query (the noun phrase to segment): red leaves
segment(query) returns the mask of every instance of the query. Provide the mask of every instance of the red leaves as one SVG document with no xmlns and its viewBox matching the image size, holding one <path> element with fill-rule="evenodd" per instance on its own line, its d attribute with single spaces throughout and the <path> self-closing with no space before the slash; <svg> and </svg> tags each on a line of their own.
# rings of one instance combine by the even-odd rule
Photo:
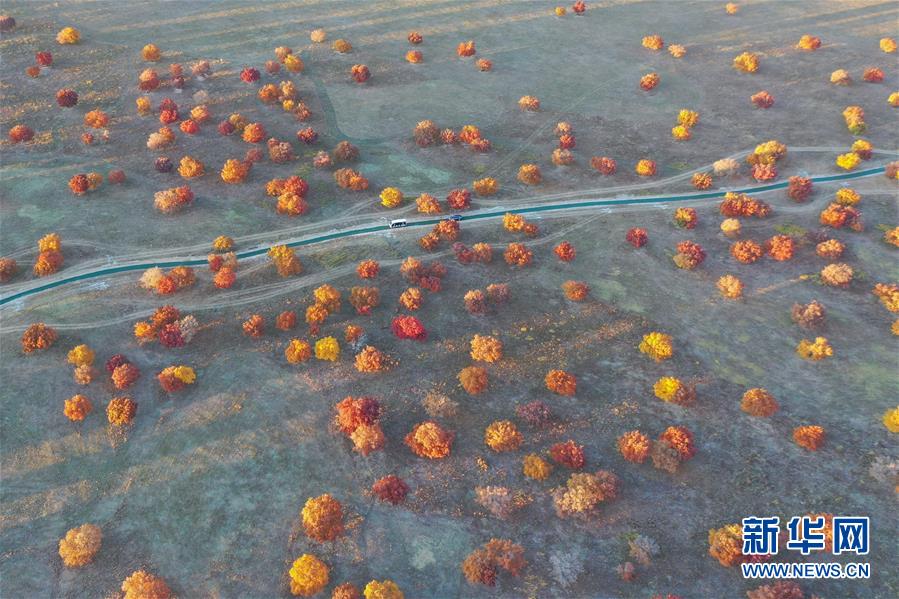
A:
<svg viewBox="0 0 899 599">
<path fill-rule="evenodd" d="M 404 315 L 394 318 L 391 327 L 395 336 L 401 339 L 410 339 L 420 341 L 424 341 L 427 337 L 427 332 L 420 320 L 413 316 Z"/>
</svg>

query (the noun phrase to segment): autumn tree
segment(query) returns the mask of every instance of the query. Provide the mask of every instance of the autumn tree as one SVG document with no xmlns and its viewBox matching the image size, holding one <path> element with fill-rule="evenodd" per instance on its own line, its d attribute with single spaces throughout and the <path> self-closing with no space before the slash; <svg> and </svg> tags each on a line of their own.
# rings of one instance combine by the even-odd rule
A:
<svg viewBox="0 0 899 599">
<path fill-rule="evenodd" d="M 407 288 L 400 296 L 399 301 L 401 306 L 408 310 L 413 311 L 420 309 L 423 296 L 420 288 L 416 287 Z"/>
<path fill-rule="evenodd" d="M 576 393 L 577 385 L 576 377 L 562 370 L 555 369 L 549 371 L 545 377 L 545 382 L 547 389 L 557 394 L 567 396 L 571 396 Z"/>
<path fill-rule="evenodd" d="M 370 314 L 372 309 L 379 304 L 380 298 L 379 289 L 376 287 L 371 287 L 353 286 L 350 291 L 350 303 L 356 310 L 360 314 Z"/>
<path fill-rule="evenodd" d="M 585 300 L 589 293 L 589 287 L 585 282 L 569 280 L 564 282 L 562 285 L 563 292 L 566 298 L 572 301 L 579 302 Z"/>
<path fill-rule="evenodd" d="M 824 427 L 816 425 L 803 425 L 795 428 L 792 435 L 795 443 L 801 447 L 811 451 L 817 451 L 823 445 L 826 435 Z"/>
<path fill-rule="evenodd" d="M 648 236 L 645 230 L 641 228 L 630 228 L 627 232 L 625 237 L 627 242 L 636 248 L 639 248 L 645 245 L 648 241 Z"/>
<path fill-rule="evenodd" d="M 73 422 L 78 422 L 83 421 L 88 414 L 93 410 L 93 405 L 89 398 L 81 394 L 77 394 L 64 402 L 64 415 Z"/>
<path fill-rule="evenodd" d="M 357 266 L 356 271 L 358 276 L 363 279 L 369 279 L 377 277 L 380 270 L 380 266 L 378 262 L 374 260 L 368 259 L 360 262 Z"/>
<path fill-rule="evenodd" d="M 742 534 L 742 527 L 738 524 L 729 524 L 717 529 L 710 529 L 708 537 L 709 548 L 708 551 L 710 556 L 714 558 L 724 567 L 731 567 L 740 563 L 746 559 L 742 552 L 743 541 Z"/>
<path fill-rule="evenodd" d="M 70 568 L 79 568 L 91 563 L 101 547 L 102 541 L 102 531 L 98 526 L 91 524 L 85 524 L 68 530 L 64 538 L 59 541 L 58 551 L 65 567 Z"/>
<path fill-rule="evenodd" d="M 319 542 L 332 541 L 342 534 L 344 529 L 343 518 L 343 508 L 340 502 L 327 493 L 307 500 L 301 512 L 303 527 L 308 537 Z"/>
<path fill-rule="evenodd" d="M 486 429 L 484 438 L 485 444 L 494 451 L 499 452 L 513 451 L 519 448 L 523 440 L 523 436 L 511 421 L 507 420 L 502 420 L 491 423 Z"/>
<path fill-rule="evenodd" d="M 121 588 L 124 594 L 123 599 L 170 599 L 172 595 L 171 591 L 163 579 L 144 570 L 139 570 L 134 572 L 123 581 Z"/>
<path fill-rule="evenodd" d="M 454 437 L 454 433 L 444 430 L 438 423 L 431 421 L 425 421 L 414 426 L 411 432 L 406 435 L 405 442 L 414 454 L 420 457 L 435 459 L 441 459 L 447 457 L 450 453 Z"/>
<path fill-rule="evenodd" d="M 610 471 L 600 470 L 595 473 L 572 473 L 564 486 L 553 491 L 554 506 L 559 517 L 566 517 L 582 514 L 586 515 L 592 513 L 601 503 L 615 499 L 618 493 L 619 481 L 618 477 Z"/>
<path fill-rule="evenodd" d="M 511 266 L 517 266 L 521 267 L 530 264 L 532 259 L 532 253 L 524 244 L 513 242 L 508 245 L 504 253 L 504 258 L 507 264 Z"/>
<path fill-rule="evenodd" d="M 657 380 L 653 387 L 654 394 L 663 401 L 683 406 L 689 406 L 695 401 L 696 395 L 694 386 L 686 383 L 675 377 L 666 376 Z"/>
<path fill-rule="evenodd" d="M 650 454 L 651 446 L 651 441 L 649 437 L 637 430 L 624 433 L 617 439 L 617 446 L 619 451 L 626 461 L 637 463 L 643 463 Z"/>
<path fill-rule="evenodd" d="M 42 323 L 36 323 L 29 326 L 24 332 L 21 339 L 21 344 L 23 352 L 27 354 L 36 351 L 46 350 L 56 342 L 58 336 L 55 330 Z"/>
<path fill-rule="evenodd" d="M 470 355 L 473 360 L 491 363 L 495 362 L 502 358 L 503 354 L 503 346 L 502 342 L 494 337 L 475 334 L 470 343 Z"/>
<path fill-rule="evenodd" d="M 554 247 L 554 252 L 559 259 L 564 262 L 569 262 L 575 259 L 576 253 L 574 246 L 569 241 L 563 241 Z"/>
<path fill-rule="evenodd" d="M 368 373 L 379 372 L 387 369 L 389 365 L 389 358 L 382 352 L 373 346 L 369 345 L 362 349 L 355 357 L 355 367 L 359 372 Z"/>
<path fill-rule="evenodd" d="M 324 361 L 337 361 L 340 355 L 340 348 L 338 340 L 332 336 L 328 336 L 316 340 L 314 347 L 314 352 L 316 359 Z"/>
<path fill-rule="evenodd" d="M 802 327 L 808 329 L 812 329 L 818 327 L 823 324 L 826 313 L 824 306 L 816 300 L 812 300 L 809 304 L 801 304 L 797 303 L 793 304 L 791 311 L 792 320 Z"/>
<path fill-rule="evenodd" d="M 524 455 L 522 466 L 522 472 L 527 477 L 536 480 L 544 480 L 549 477 L 553 469 L 552 465 L 543 458 L 535 454 Z"/>
<path fill-rule="evenodd" d="M 114 425 L 123 426 L 131 424 L 136 413 L 137 408 L 137 404 L 128 397 L 114 397 L 107 406 L 107 417 L 110 424 Z"/>
<path fill-rule="evenodd" d="M 507 303 L 510 298 L 510 293 L 508 284 L 502 283 L 496 283 L 490 284 L 486 287 L 486 294 L 489 301 L 496 305 L 501 305 Z"/>
<path fill-rule="evenodd" d="M 761 417 L 768 417 L 772 415 L 779 409 L 779 405 L 775 398 L 767 391 L 761 388 L 753 388 L 746 391 L 742 397 L 740 406 L 742 411 L 752 416 Z"/>
<path fill-rule="evenodd" d="M 355 451 L 365 456 L 374 451 L 382 449 L 385 445 L 386 439 L 380 424 L 377 423 L 369 425 L 361 425 L 350 435 L 350 439 L 353 443 Z"/>
<path fill-rule="evenodd" d="M 372 489 L 373 495 L 383 502 L 395 505 L 403 503 L 409 492 L 409 487 L 402 479 L 395 475 L 391 474 L 381 478 L 373 484 Z"/>
<path fill-rule="evenodd" d="M 111 375 L 111 379 L 116 389 L 121 390 L 127 389 L 135 383 L 141 374 L 139 368 L 135 365 L 129 362 L 125 362 L 115 368 Z"/>
<path fill-rule="evenodd" d="M 534 427 L 541 427 L 548 424 L 552 418 L 552 414 L 548 406 L 543 401 L 537 400 L 516 406 L 516 415 L 530 425 Z"/>
<path fill-rule="evenodd" d="M 193 368 L 184 365 L 168 366 L 157 375 L 157 379 L 163 389 L 167 392 L 174 392 L 183 389 L 185 386 L 194 384 L 196 380 L 196 374 Z"/>
<path fill-rule="evenodd" d="M 267 252 L 276 268 L 278 274 L 284 277 L 299 274 L 302 270 L 302 264 L 292 248 L 285 245 L 278 245 L 273 247 Z"/>
<path fill-rule="evenodd" d="M 661 361 L 671 358 L 673 353 L 672 337 L 664 333 L 654 331 L 644 335 L 639 347 L 640 351 L 656 361 Z"/>
<path fill-rule="evenodd" d="M 705 251 L 701 245 L 692 241 L 686 240 L 677 244 L 676 249 L 676 253 L 672 258 L 675 264 L 680 268 L 691 270 L 699 266 L 705 260 L 706 256 Z"/>
<path fill-rule="evenodd" d="M 481 393 L 488 387 L 488 377 L 485 369 L 477 366 L 469 366 L 461 370 L 458 374 L 458 380 L 465 391 L 471 395 L 476 395 Z"/>
<path fill-rule="evenodd" d="M 583 468 L 585 464 L 585 458 L 583 446 L 571 440 L 567 441 L 554 444 L 550 448 L 550 457 L 556 462 L 569 468 L 577 470 Z"/>
<path fill-rule="evenodd" d="M 243 332 L 248 336 L 254 338 L 260 338 L 263 336 L 265 328 L 265 322 L 263 317 L 258 314 L 252 314 L 247 320 L 242 323 Z"/>
<path fill-rule="evenodd" d="M 404 599 L 404 595 L 396 583 L 388 579 L 382 581 L 374 580 L 367 583 L 363 590 L 364 599 Z"/>
<path fill-rule="evenodd" d="M 291 593 L 295 596 L 310 597 L 322 591 L 328 584 L 330 570 L 327 565 L 314 555 L 304 554 L 294 561 L 289 571 Z"/>
<path fill-rule="evenodd" d="M 410 339 L 418 341 L 424 341 L 427 337 L 427 332 L 420 320 L 413 316 L 404 315 L 394 318 L 391 325 L 391 329 L 396 337 L 402 339 Z"/>
<path fill-rule="evenodd" d="M 276 328 L 283 331 L 287 331 L 293 329 L 297 323 L 297 313 L 292 310 L 286 310 L 278 314 L 275 323 Z"/>
<path fill-rule="evenodd" d="M 291 339 L 284 351 L 285 357 L 288 362 L 292 364 L 296 364 L 304 362 L 312 357 L 312 349 L 310 345 L 307 341 L 299 339 Z"/>
</svg>

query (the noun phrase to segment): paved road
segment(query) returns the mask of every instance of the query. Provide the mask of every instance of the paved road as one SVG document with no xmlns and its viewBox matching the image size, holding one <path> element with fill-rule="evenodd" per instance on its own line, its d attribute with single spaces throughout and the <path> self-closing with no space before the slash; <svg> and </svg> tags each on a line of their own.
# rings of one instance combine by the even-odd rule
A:
<svg viewBox="0 0 899 599">
<path fill-rule="evenodd" d="M 505 213 L 525 214 L 562 211 L 609 206 L 680 202 L 719 198 L 729 191 L 751 194 L 786 188 L 789 182 L 782 181 L 774 183 L 743 188 L 676 195 L 588 200 L 548 203 L 535 206 L 526 206 L 509 210 L 495 210 L 462 215 L 461 221 L 469 221 L 502 217 Z M 134 263 L 103 268 L 62 278 L 0 297 L 0 306 L 14 301 L 69 284 L 130 271 L 142 271 L 153 267 L 170 268 L 181 265 L 200 266 L 208 264 L 205 256 L 201 258 L 188 258 L 176 260 Z M 301 247 L 343 238 L 357 236 L 386 231 L 385 225 L 379 224 L 362 227 L 346 229 L 283 243 L 291 247 Z M 854 172 L 811 177 L 813 183 L 821 183 L 854 179 L 882 174 L 885 167 L 876 167 Z M 237 253 L 238 260 L 265 255 L 272 246 L 265 246 Z M 438 223 L 442 217 L 409 221 L 406 227 L 430 227 Z"/>
</svg>

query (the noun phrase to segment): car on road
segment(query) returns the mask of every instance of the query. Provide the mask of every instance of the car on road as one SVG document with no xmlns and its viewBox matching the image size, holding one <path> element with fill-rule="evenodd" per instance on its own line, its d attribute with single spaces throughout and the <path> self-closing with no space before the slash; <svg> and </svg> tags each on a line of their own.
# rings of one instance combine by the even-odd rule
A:
<svg viewBox="0 0 899 599">
<path fill-rule="evenodd" d="M 449 220 L 456 221 L 461 221 L 463 217 L 459 214 L 453 214 L 449 216 Z"/>
</svg>

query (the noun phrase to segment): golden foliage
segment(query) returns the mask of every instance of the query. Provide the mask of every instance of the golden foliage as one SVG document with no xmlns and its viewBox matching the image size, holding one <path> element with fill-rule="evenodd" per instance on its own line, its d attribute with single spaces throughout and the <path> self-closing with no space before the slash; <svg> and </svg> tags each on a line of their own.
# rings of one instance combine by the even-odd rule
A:
<svg viewBox="0 0 899 599">
<path fill-rule="evenodd" d="M 124 592 L 124 599 L 170 599 L 172 594 L 169 588 L 163 579 L 149 573 L 144 570 L 139 570 L 134 572 L 122 582 L 121 590 Z"/>
<path fill-rule="evenodd" d="M 385 436 L 379 423 L 372 424 L 363 424 L 359 426 L 350 434 L 350 438 L 353 442 L 355 451 L 365 456 L 372 452 L 383 448 L 386 440 Z"/>
<path fill-rule="evenodd" d="M 301 512 L 303 527 L 308 537 L 319 542 L 329 541 L 333 540 L 342 534 L 344 529 L 343 520 L 343 508 L 340 502 L 327 493 L 307 500 Z"/>
<path fill-rule="evenodd" d="M 67 361 L 74 366 L 91 365 L 93 364 L 95 357 L 94 353 L 86 344 L 82 344 L 75 347 L 68 352 Z"/>
<path fill-rule="evenodd" d="M 414 426 L 411 432 L 407 434 L 404 441 L 415 455 L 431 459 L 441 459 L 447 457 L 450 453 L 454 437 L 454 433 L 446 431 L 435 422 L 431 421 L 425 421 Z"/>
<path fill-rule="evenodd" d="M 84 524 L 78 527 L 70 529 L 66 534 L 64 538 L 59 541 L 59 554 L 65 566 L 69 568 L 75 568 L 84 566 L 90 563 L 101 547 L 102 541 L 102 531 L 98 526 L 91 524 Z"/>
<path fill-rule="evenodd" d="M 684 383 L 679 379 L 675 377 L 662 377 L 653 385 L 653 389 L 655 396 L 663 401 L 683 406 L 691 405 L 695 400 L 695 389 L 691 386 Z"/>
<path fill-rule="evenodd" d="M 565 486 L 557 489 L 552 493 L 557 514 L 561 517 L 588 513 L 594 510 L 600 503 L 614 499 L 617 495 L 619 483 L 618 477 L 609 471 L 601 470 L 594 474 L 588 473 L 573 473 L 569 478 Z"/>
<path fill-rule="evenodd" d="M 553 469 L 551 463 L 536 454 L 529 454 L 524 456 L 522 469 L 525 476 L 536 480 L 545 480 L 551 473 Z"/>
<path fill-rule="evenodd" d="M 66 45 L 77 44 L 80 40 L 80 32 L 76 29 L 72 27 L 65 27 L 57 33 L 56 39 L 59 44 Z"/>
<path fill-rule="evenodd" d="M 304 554 L 294 561 L 289 571 L 291 592 L 294 596 L 309 597 L 321 592 L 328 584 L 330 570 L 328 566 L 314 555 Z"/>
<path fill-rule="evenodd" d="M 642 47 L 655 51 L 660 51 L 664 46 L 664 42 L 662 36 L 658 35 L 650 35 L 642 38 Z"/>
<path fill-rule="evenodd" d="M 494 451 L 499 452 L 513 451 L 519 448 L 523 440 L 523 436 L 511 421 L 507 420 L 493 421 L 485 430 L 484 440 L 486 445 Z"/>
<path fill-rule="evenodd" d="M 717 529 L 711 529 L 708 536 L 709 550 L 709 555 L 716 559 L 722 566 L 729 567 L 736 565 L 743 561 L 744 557 L 742 554 L 742 527 L 738 524 L 730 524 Z"/>
<path fill-rule="evenodd" d="M 64 401 L 64 415 L 70 420 L 74 422 L 79 422 L 84 420 L 87 415 L 92 411 L 93 407 L 90 399 L 85 396 L 80 394 L 76 394 L 71 398 Z"/>
<path fill-rule="evenodd" d="M 853 279 L 854 273 L 852 267 L 844 263 L 833 263 L 826 266 L 821 270 L 820 275 L 822 282 L 829 286 L 836 287 L 847 288 Z"/>
<path fill-rule="evenodd" d="M 503 345 L 501 341 L 494 337 L 475 334 L 470 343 L 470 354 L 472 359 L 476 361 L 481 361 L 489 363 L 494 363 L 503 357 Z"/>
<path fill-rule="evenodd" d="M 472 186 L 475 192 L 480 196 L 489 196 L 495 194 L 499 188 L 498 182 L 493 177 L 486 177 L 473 181 Z"/>
<path fill-rule="evenodd" d="M 726 274 L 719 278 L 717 282 L 717 287 L 722 297 L 729 299 L 737 299 L 742 297 L 744 287 L 742 281 L 734 275 Z"/>
<path fill-rule="evenodd" d="M 654 161 L 646 159 L 642 159 L 637 162 L 635 167 L 635 171 L 637 175 L 647 177 L 654 176 L 656 173 L 656 164 Z"/>
<path fill-rule="evenodd" d="M 340 347 L 338 341 L 333 337 L 329 336 L 316 340 L 315 345 L 315 357 L 320 360 L 327 361 L 335 361 L 339 358 L 340 352 Z"/>
<path fill-rule="evenodd" d="M 759 67 L 759 58 L 755 53 L 749 52 L 744 52 L 733 59 L 733 66 L 739 71 L 749 73 L 756 73 Z"/>
<path fill-rule="evenodd" d="M 814 341 L 806 339 L 802 339 L 796 347 L 796 353 L 803 359 L 811 361 L 819 361 L 833 355 L 833 348 L 825 337 L 816 337 Z"/>
<path fill-rule="evenodd" d="M 404 196 L 400 190 L 394 187 L 387 187 L 382 190 L 380 194 L 381 205 L 388 208 L 395 208 L 401 204 Z"/>
<path fill-rule="evenodd" d="M 637 463 L 643 463 L 649 455 L 651 448 L 651 441 L 649 437 L 637 430 L 624 433 L 617 439 L 617 446 L 619 451 L 626 461 Z"/>
<path fill-rule="evenodd" d="M 878 297 L 884 307 L 889 311 L 894 313 L 899 312 L 899 285 L 895 284 L 876 283 L 872 291 L 873 294 Z"/>
<path fill-rule="evenodd" d="M 312 349 L 310 345 L 307 341 L 299 339 L 291 339 L 284 351 L 285 357 L 288 362 L 292 364 L 302 363 L 310 358 L 312 354 Z"/>
<path fill-rule="evenodd" d="M 110 424 L 122 426 L 131 424 L 136 412 L 137 404 L 128 397 L 114 397 L 107 406 L 107 417 Z"/>
<path fill-rule="evenodd" d="M 518 180 L 527 185 L 534 185 L 539 184 L 542 180 L 542 175 L 539 167 L 535 164 L 524 164 L 519 167 L 518 176 L 517 174 Z"/>
<path fill-rule="evenodd" d="M 644 335 L 642 340 L 639 346 L 639 350 L 656 361 L 661 361 L 671 358 L 673 354 L 672 337 L 663 333 L 654 331 Z"/>
<path fill-rule="evenodd" d="M 397 585 L 389 579 L 381 581 L 373 580 L 366 584 L 364 588 L 363 593 L 365 599 L 404 599 L 404 595 Z"/>
<path fill-rule="evenodd" d="M 355 367 L 357 371 L 368 373 L 379 372 L 387 369 L 389 364 L 387 356 L 375 347 L 368 345 L 361 350 L 355 357 Z"/>
<path fill-rule="evenodd" d="M 250 167 L 250 163 L 234 159 L 227 159 L 221 170 L 220 176 L 225 183 L 232 184 L 238 184 L 243 182 L 249 173 Z"/>
<path fill-rule="evenodd" d="M 302 264 L 292 248 L 285 245 L 279 245 L 271 247 L 268 254 L 275 266 L 279 275 L 285 277 L 298 274 L 302 271 Z"/>
<path fill-rule="evenodd" d="M 892 433 L 899 433 L 899 405 L 895 408 L 889 409 L 883 414 L 882 421 L 885 427 Z"/>
</svg>

